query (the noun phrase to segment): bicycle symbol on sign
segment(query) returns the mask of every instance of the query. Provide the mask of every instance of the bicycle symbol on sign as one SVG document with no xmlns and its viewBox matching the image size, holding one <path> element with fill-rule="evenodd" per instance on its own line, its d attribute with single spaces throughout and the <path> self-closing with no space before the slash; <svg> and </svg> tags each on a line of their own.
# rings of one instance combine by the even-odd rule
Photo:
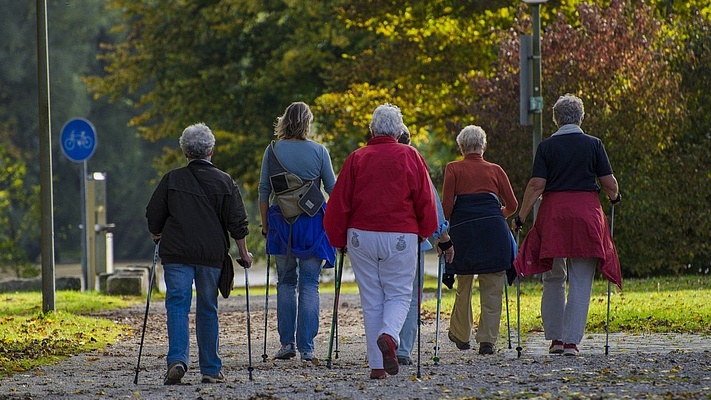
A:
<svg viewBox="0 0 711 400">
<path fill-rule="evenodd" d="M 87 149 L 91 148 L 93 144 L 92 138 L 88 135 L 83 130 L 77 135 L 74 130 L 64 142 L 64 145 L 67 150 L 72 150 L 76 147 Z"/>
</svg>

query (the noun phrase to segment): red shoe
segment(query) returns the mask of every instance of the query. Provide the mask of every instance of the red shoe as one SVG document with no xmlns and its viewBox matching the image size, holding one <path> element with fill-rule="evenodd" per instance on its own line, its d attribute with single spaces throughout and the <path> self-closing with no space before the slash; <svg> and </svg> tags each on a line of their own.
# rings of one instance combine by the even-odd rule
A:
<svg viewBox="0 0 711 400">
<path fill-rule="evenodd" d="M 563 342 L 559 340 L 553 340 L 549 348 L 549 353 L 552 354 L 562 354 L 564 351 L 564 342 Z"/>
<path fill-rule="evenodd" d="M 397 346 L 395 341 L 390 335 L 386 334 L 381 334 L 377 340 L 377 344 L 379 348 L 382 353 L 384 370 L 391 375 L 396 375 L 399 371 L 399 365 L 396 353 Z"/>
<path fill-rule="evenodd" d="M 568 356 L 578 356 L 579 352 L 577 346 L 574 344 L 569 343 L 565 343 L 564 346 L 563 355 Z"/>
<path fill-rule="evenodd" d="M 371 379 L 386 379 L 387 375 L 386 371 L 383 369 L 371 369 L 370 378 Z"/>
</svg>

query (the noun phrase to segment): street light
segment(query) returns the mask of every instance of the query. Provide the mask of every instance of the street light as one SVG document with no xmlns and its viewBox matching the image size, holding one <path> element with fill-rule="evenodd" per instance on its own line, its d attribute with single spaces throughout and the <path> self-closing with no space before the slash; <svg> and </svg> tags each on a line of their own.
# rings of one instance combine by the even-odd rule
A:
<svg viewBox="0 0 711 400">
<path fill-rule="evenodd" d="M 538 144 L 542 141 L 542 119 L 543 101 L 541 85 L 541 54 L 540 35 L 541 31 L 540 20 L 540 6 L 549 0 L 521 0 L 526 4 L 530 5 L 532 10 L 532 36 L 522 35 L 520 45 L 520 63 L 521 69 L 520 74 L 521 80 L 520 84 L 521 88 L 521 125 L 533 125 L 532 151 L 534 160 Z M 537 202 L 534 208 L 534 220 L 537 213 Z"/>
</svg>

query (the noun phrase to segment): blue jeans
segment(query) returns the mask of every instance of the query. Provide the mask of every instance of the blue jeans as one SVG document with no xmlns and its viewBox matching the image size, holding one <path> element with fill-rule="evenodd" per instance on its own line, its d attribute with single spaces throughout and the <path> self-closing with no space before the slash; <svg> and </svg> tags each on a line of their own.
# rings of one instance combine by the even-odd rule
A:
<svg viewBox="0 0 711 400">
<path fill-rule="evenodd" d="M 296 343 L 298 349 L 301 353 L 314 352 L 314 338 L 318 332 L 320 303 L 319 292 L 319 279 L 323 260 L 314 257 L 304 260 L 298 259 L 298 269 L 297 265 L 297 258 L 292 255 L 275 255 L 278 276 L 277 291 L 277 312 L 278 330 L 280 337 L 280 343 L 283 345 Z M 297 286 L 298 288 L 298 302 L 297 299 Z"/>
<path fill-rule="evenodd" d="M 417 277 L 417 275 L 413 281 L 412 296 L 410 306 L 402 328 L 399 335 L 400 343 L 397 349 L 396 354 L 397 356 L 410 357 L 417 337 L 418 309 L 418 296 L 420 296 L 422 291 L 424 279 L 424 269 L 425 251 L 420 251 L 420 265 L 419 286 Z"/>
<path fill-rule="evenodd" d="M 193 290 L 192 286 L 194 280 L 196 291 L 196 335 L 197 339 L 200 370 L 201 374 L 217 375 L 221 370 L 222 362 L 218 354 L 219 342 L 219 324 L 217 310 L 218 285 L 221 269 L 212 267 L 181 264 L 164 264 L 164 277 L 166 285 L 166 292 L 165 305 L 167 311 L 168 353 L 166 360 L 168 365 L 175 361 L 181 361 L 188 367 L 190 346 L 189 335 L 189 314 L 191 306 Z"/>
</svg>

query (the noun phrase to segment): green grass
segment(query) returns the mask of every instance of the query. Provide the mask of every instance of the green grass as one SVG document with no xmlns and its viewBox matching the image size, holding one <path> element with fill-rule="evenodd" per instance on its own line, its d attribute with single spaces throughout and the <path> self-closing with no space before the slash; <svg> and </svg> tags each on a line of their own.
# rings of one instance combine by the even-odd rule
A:
<svg viewBox="0 0 711 400">
<path fill-rule="evenodd" d="M 711 307 L 706 304 L 711 297 L 711 276 L 683 276 L 645 279 L 628 279 L 623 282 L 623 290 L 619 290 L 615 285 L 611 285 L 610 318 L 610 332 L 645 333 L 684 333 L 711 334 Z M 542 283 L 532 278 L 524 278 L 521 285 L 521 332 L 543 331 L 540 313 L 540 301 L 542 293 Z M 596 279 L 594 283 L 586 332 L 593 333 L 604 333 L 607 313 L 607 281 Z M 443 286 L 441 309 L 443 318 L 449 318 L 454 302 L 455 290 L 450 290 Z M 512 327 L 516 322 L 516 285 L 508 286 L 509 310 Z M 435 318 L 437 299 L 430 299 L 423 302 L 423 308 L 426 318 Z M 478 281 L 475 280 L 472 300 L 475 322 L 479 313 Z M 437 285 L 436 277 L 426 275 L 424 292 L 435 294 Z M 353 282 L 342 282 L 341 293 L 358 293 L 357 285 Z M 320 293 L 334 293 L 334 282 L 323 282 L 320 289 Z M 264 286 L 250 288 L 250 296 L 263 296 L 265 292 Z M 505 307 L 502 313 L 502 327 L 506 324 Z M 244 296 L 244 289 L 237 288 L 234 293 Z M 270 286 L 270 294 L 276 294 L 275 286 Z"/>
<path fill-rule="evenodd" d="M 126 307 L 140 302 L 141 298 L 107 296 L 92 292 L 59 291 L 55 295 L 55 312 L 41 313 L 42 297 L 40 293 L 12 293 L 0 294 L 0 304 L 4 304 L 0 312 L 0 376 L 6 376 L 18 372 L 30 370 L 38 366 L 53 363 L 75 354 L 102 348 L 113 342 L 121 336 L 130 334 L 129 326 L 117 324 L 105 319 L 80 315 L 88 313 L 113 308 Z"/>
<path fill-rule="evenodd" d="M 630 279 L 624 281 L 622 291 L 612 284 L 610 303 L 610 331 L 632 333 L 680 333 L 711 334 L 711 309 L 708 305 L 708 300 L 711 296 L 711 276 L 685 276 L 668 278 Z M 540 310 L 540 302 L 542 291 L 542 282 L 531 279 L 523 279 L 521 286 L 521 332 L 543 331 Z M 586 331 L 590 333 L 604 333 L 607 314 L 607 281 L 598 280 L 594 282 Z M 444 288 L 442 298 L 441 309 L 444 317 L 448 318 L 454 303 L 455 291 Z M 516 322 L 516 285 L 508 287 L 510 319 L 513 327 Z M 479 300 L 476 280 L 472 298 L 475 321 L 478 315 Z M 423 310 L 433 313 L 436 311 L 436 298 L 423 302 Z M 426 282 L 425 290 L 436 292 L 436 279 Z M 506 323 L 506 313 L 504 308 L 502 314 L 502 328 Z"/>
</svg>

